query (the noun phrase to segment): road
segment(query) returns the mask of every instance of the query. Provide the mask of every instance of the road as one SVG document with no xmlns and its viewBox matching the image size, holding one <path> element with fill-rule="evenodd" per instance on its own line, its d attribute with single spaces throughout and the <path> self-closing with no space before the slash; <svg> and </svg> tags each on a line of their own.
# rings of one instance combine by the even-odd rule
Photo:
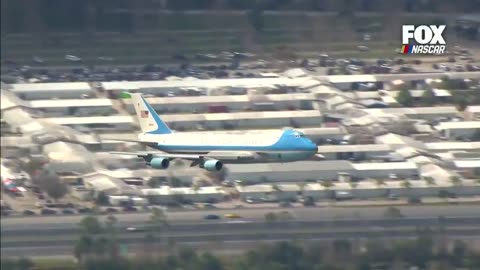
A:
<svg viewBox="0 0 480 270">
<path fill-rule="evenodd" d="M 358 207 L 339 207 L 285 208 L 259 209 L 257 208 L 223 209 L 197 210 L 166 212 L 170 224 L 189 224 L 203 222 L 207 222 L 202 218 L 208 214 L 212 214 L 223 215 L 229 213 L 235 213 L 242 216 L 243 220 L 252 221 L 263 221 L 265 214 L 272 211 L 276 212 L 285 210 L 290 212 L 294 216 L 296 221 L 312 221 L 346 219 L 377 219 L 382 217 L 386 207 L 364 206 Z M 20 231 L 24 230 L 49 229 L 76 228 L 81 220 L 85 216 L 79 215 L 73 216 L 55 216 L 17 217 L 2 217 L 1 222 L 1 231 L 14 230 Z M 413 218 L 434 217 L 442 216 L 447 217 L 457 217 L 480 216 L 480 206 L 475 205 L 429 205 L 407 206 L 397 206 L 405 217 Z M 118 220 L 118 224 L 122 226 L 129 226 L 143 224 L 149 219 L 150 213 L 129 213 L 127 214 L 115 214 Z"/>
<path fill-rule="evenodd" d="M 330 207 L 318 208 L 261 209 L 207 210 L 168 212 L 167 216 L 171 226 L 163 235 L 182 245 L 196 245 L 207 250 L 209 245 L 222 243 L 224 251 L 232 247 L 232 252 L 245 249 L 259 241 L 273 241 L 302 238 L 324 241 L 334 238 L 350 238 L 393 237 L 398 238 L 413 237 L 417 227 L 426 227 L 437 228 L 441 225 L 448 229 L 447 234 L 456 237 L 480 238 L 480 211 L 477 205 L 443 205 L 441 206 L 397 206 L 405 217 L 397 219 L 384 219 L 383 214 L 386 207 L 364 207 L 334 208 Z M 1 219 L 1 253 L 5 256 L 21 255 L 28 256 L 61 255 L 71 254 L 71 250 L 78 236 L 78 224 L 84 216 L 40 216 L 38 217 L 10 217 Z M 131 247 L 139 246 L 145 238 L 145 232 L 142 228 L 150 217 L 149 213 L 117 214 L 118 224 L 118 238 L 122 244 Z M 265 223 L 264 215 L 271 211 L 287 211 L 295 218 L 290 222 Z M 210 213 L 221 215 L 234 212 L 243 217 L 236 219 L 204 220 L 203 216 Z M 125 226 L 134 226 L 140 230 L 137 232 L 125 232 Z"/>
</svg>

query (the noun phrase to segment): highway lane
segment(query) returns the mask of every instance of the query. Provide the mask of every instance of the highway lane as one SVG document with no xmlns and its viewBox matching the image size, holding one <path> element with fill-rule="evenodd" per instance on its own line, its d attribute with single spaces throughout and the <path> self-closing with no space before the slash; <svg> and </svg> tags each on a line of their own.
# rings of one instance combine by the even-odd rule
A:
<svg viewBox="0 0 480 270">
<path fill-rule="evenodd" d="M 403 239 L 412 238 L 417 235 L 414 229 L 402 230 L 361 230 L 355 229 L 351 231 L 337 232 L 328 232 L 308 233 L 300 234 L 296 232 L 253 234 L 240 234 L 226 235 L 222 237 L 216 237 L 212 235 L 180 236 L 168 238 L 175 242 L 177 246 L 189 245 L 194 247 L 198 250 L 227 250 L 233 252 L 240 251 L 257 246 L 261 243 L 265 243 L 277 241 L 296 240 L 304 242 L 327 241 L 335 239 L 349 239 L 362 240 L 375 238 L 388 239 Z M 10 243 L 6 245 L 2 243 L 1 256 L 33 256 L 72 255 L 74 241 L 68 240 L 66 241 L 52 241 L 36 242 L 32 245 L 22 245 L 22 243 Z M 446 229 L 442 234 L 450 239 L 468 239 L 470 242 L 480 238 L 480 228 L 470 228 L 466 229 L 456 228 Z M 119 240 L 120 244 L 127 247 L 131 251 L 137 251 L 141 248 L 145 248 L 144 239 L 144 234 L 135 234 L 139 237 Z M 167 245 L 168 241 L 165 239 L 159 243 L 154 245 L 161 248 L 156 250 L 160 250 Z"/>
<path fill-rule="evenodd" d="M 168 220 L 171 224 L 195 224 L 209 222 L 204 220 L 204 215 L 211 214 L 223 215 L 229 213 L 235 213 L 242 216 L 242 220 L 249 221 L 264 221 L 265 213 L 272 212 L 287 211 L 291 213 L 297 221 L 322 221 L 348 219 L 362 220 L 365 219 L 378 219 L 382 218 L 386 207 L 373 207 L 363 206 L 361 207 L 312 207 L 260 209 L 258 208 L 220 209 L 166 212 Z M 84 218 L 84 215 L 67 216 L 57 215 L 55 216 L 17 217 L 2 217 L 0 222 L 2 231 L 7 230 L 21 230 L 44 229 L 49 228 L 54 229 L 71 228 L 78 227 L 79 222 Z M 436 218 L 440 216 L 447 217 L 480 217 L 480 209 L 479 205 L 420 205 L 416 206 L 397 206 L 405 217 L 412 218 L 423 218 L 427 217 Z M 150 218 L 151 213 L 129 213 L 127 214 L 115 214 L 120 226 L 132 226 L 145 224 Z M 100 217 L 104 220 L 105 216 Z"/>
<path fill-rule="evenodd" d="M 480 217 L 452 217 L 439 219 L 434 217 L 430 218 L 426 217 L 417 217 L 415 218 L 408 218 L 394 219 L 390 218 L 374 219 L 350 219 L 313 221 L 289 220 L 271 223 L 263 221 L 228 220 L 222 221 L 215 220 L 204 222 L 186 224 L 170 223 L 167 229 L 172 233 L 182 233 L 199 232 L 203 233 L 220 232 L 234 232 L 254 230 L 256 231 L 269 230 L 296 229 L 300 231 L 310 230 L 314 229 L 317 230 L 347 229 L 353 226 L 357 228 L 364 228 L 375 227 L 384 228 L 403 227 L 408 226 L 412 227 L 427 226 L 478 226 L 480 223 Z M 66 236 L 78 235 L 80 232 L 80 226 L 75 227 L 55 228 L 34 228 L 26 229 L 2 228 L 1 235 L 3 240 L 15 237 L 18 239 L 36 239 L 46 237 L 60 238 Z M 148 224 L 141 224 L 134 227 L 139 231 L 144 231 L 149 230 Z M 125 228 L 120 224 L 117 228 L 117 232 L 124 232 Z"/>
</svg>

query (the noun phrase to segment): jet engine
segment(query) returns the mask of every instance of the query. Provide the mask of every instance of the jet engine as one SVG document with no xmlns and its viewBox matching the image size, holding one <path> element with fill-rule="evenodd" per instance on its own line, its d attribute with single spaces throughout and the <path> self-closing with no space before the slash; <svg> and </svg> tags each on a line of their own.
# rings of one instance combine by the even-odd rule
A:
<svg viewBox="0 0 480 270">
<path fill-rule="evenodd" d="M 166 169 L 169 167 L 169 163 L 170 163 L 169 159 L 160 157 L 155 157 L 154 159 L 153 157 L 149 163 L 150 166 L 155 169 Z"/>
<path fill-rule="evenodd" d="M 208 171 L 219 171 L 223 168 L 223 164 L 221 161 L 217 160 L 208 160 L 204 162 L 201 167 L 207 170 Z"/>
</svg>

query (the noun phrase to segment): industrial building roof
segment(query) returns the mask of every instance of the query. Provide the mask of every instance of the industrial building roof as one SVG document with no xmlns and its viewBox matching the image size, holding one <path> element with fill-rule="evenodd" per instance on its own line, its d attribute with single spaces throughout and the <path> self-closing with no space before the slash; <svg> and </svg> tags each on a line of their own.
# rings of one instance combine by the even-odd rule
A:
<svg viewBox="0 0 480 270">
<path fill-rule="evenodd" d="M 28 102 L 32 108 L 41 108 L 74 107 L 88 107 L 109 106 L 113 106 L 111 99 L 102 98 L 97 99 L 78 99 L 44 100 L 33 100 Z"/>
<path fill-rule="evenodd" d="M 293 192 L 297 192 L 301 190 L 300 186 L 297 184 L 274 184 L 276 185 L 268 184 L 259 184 L 255 185 L 237 186 L 236 189 L 241 193 L 263 193 L 279 191 L 287 192 L 288 191 Z"/>
<path fill-rule="evenodd" d="M 353 163 L 352 165 L 355 170 L 390 170 L 409 169 L 417 169 L 417 165 L 415 163 L 411 162 L 386 162 L 381 163 Z"/>
<path fill-rule="evenodd" d="M 376 109 L 378 108 L 372 109 L 363 109 L 367 112 L 374 115 L 389 114 L 416 115 L 421 114 L 456 114 L 459 112 L 455 106 L 441 106 L 437 107 L 426 107 L 404 108 L 388 108 Z"/>
<path fill-rule="evenodd" d="M 173 97 L 163 97 L 145 98 L 151 104 L 193 104 L 204 103 L 208 104 L 217 103 L 247 103 L 251 101 L 256 95 L 251 96 L 245 95 L 229 95 L 225 96 L 196 96 L 192 98 L 191 96 Z M 312 94 L 296 93 L 291 94 L 282 94 L 260 95 L 265 99 L 273 102 L 278 101 L 301 100 L 312 100 L 313 98 Z M 126 99 L 123 101 L 127 104 L 131 104 L 131 99 Z"/>
<path fill-rule="evenodd" d="M 88 90 L 92 90 L 89 84 L 85 82 L 70 82 L 66 83 L 29 83 L 15 84 L 11 84 L 12 88 L 10 91 L 17 93 L 35 92 L 42 91 L 70 91 L 81 90 L 83 91 Z"/>
<path fill-rule="evenodd" d="M 124 82 L 103 82 L 102 85 L 105 90 L 132 90 L 170 88 L 198 87 L 200 84 L 204 88 L 238 87 L 251 87 L 272 86 L 277 85 L 296 86 L 306 79 L 302 78 L 293 78 L 295 79 L 281 77 L 279 78 L 255 78 L 225 79 L 200 80 L 190 81 L 181 80 L 173 81 L 146 81 Z"/>
<path fill-rule="evenodd" d="M 480 129 L 480 121 L 459 121 L 455 122 L 442 122 L 435 126 L 435 128 L 438 130 L 453 129 Z"/>
<path fill-rule="evenodd" d="M 219 186 L 213 186 L 199 187 L 196 189 L 192 187 L 180 187 L 176 188 L 168 186 L 160 186 L 162 187 L 151 189 L 142 189 L 141 191 L 144 195 L 149 196 L 153 196 L 157 195 L 161 196 L 176 195 L 192 195 L 213 194 L 221 194 L 225 193 L 224 189 Z"/>
<path fill-rule="evenodd" d="M 342 161 L 336 160 L 334 161 L 305 161 L 286 163 L 282 164 L 278 163 L 263 163 L 255 164 L 255 166 L 251 166 L 250 164 L 229 164 L 229 171 L 232 173 L 239 173 L 243 172 L 248 173 L 278 172 L 306 171 L 319 171 L 328 170 L 349 171 L 354 169 L 351 163 L 347 161 Z"/>
<path fill-rule="evenodd" d="M 351 152 L 387 152 L 392 150 L 390 146 L 385 144 L 365 144 L 363 145 L 322 145 L 318 147 L 318 152 L 321 153 L 330 153 Z"/>
<path fill-rule="evenodd" d="M 476 105 L 471 105 L 467 107 L 466 110 L 467 112 L 476 113 L 480 113 L 480 106 Z"/>
<path fill-rule="evenodd" d="M 480 159 L 477 159 L 473 160 L 455 160 L 454 163 L 457 168 L 480 168 Z"/>
<path fill-rule="evenodd" d="M 363 75 L 334 75 L 328 76 L 328 80 L 332 83 L 346 83 L 365 82 L 376 82 L 378 81 L 375 75 L 361 74 Z"/>
<path fill-rule="evenodd" d="M 118 115 L 120 116 L 104 116 L 82 117 L 68 117 L 50 118 L 46 118 L 43 120 L 51 122 L 55 124 L 64 125 L 72 125 L 99 124 L 103 124 L 114 123 L 112 124 L 121 123 L 135 123 L 134 119 L 130 116 L 124 116 Z"/>
<path fill-rule="evenodd" d="M 480 150 L 480 142 L 457 142 L 454 141 L 450 142 L 441 142 L 425 143 L 426 148 L 430 150 Z"/>
</svg>

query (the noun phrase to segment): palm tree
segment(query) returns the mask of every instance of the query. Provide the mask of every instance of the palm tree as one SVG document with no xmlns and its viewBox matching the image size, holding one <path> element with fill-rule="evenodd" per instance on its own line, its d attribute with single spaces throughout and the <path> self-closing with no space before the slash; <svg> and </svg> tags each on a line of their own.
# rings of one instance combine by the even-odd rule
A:
<svg viewBox="0 0 480 270">
<path fill-rule="evenodd" d="M 325 180 L 323 181 L 322 181 L 321 185 L 325 188 L 327 189 L 333 186 L 334 185 L 332 181 L 330 180 Z"/>
<path fill-rule="evenodd" d="M 406 180 L 404 182 L 403 180 L 402 187 L 409 189 L 411 188 L 411 184 L 410 181 Z"/>
<path fill-rule="evenodd" d="M 376 179 L 376 183 L 378 187 L 380 187 L 385 185 L 385 181 L 381 179 Z"/>
<path fill-rule="evenodd" d="M 429 186 L 437 185 L 436 184 L 434 178 L 432 177 L 426 176 L 428 177 L 424 177 L 424 179 Z"/>
<path fill-rule="evenodd" d="M 461 177 L 455 176 L 450 176 L 449 178 L 452 184 L 456 186 L 458 186 L 462 184 L 462 182 L 460 178 Z"/>
</svg>

